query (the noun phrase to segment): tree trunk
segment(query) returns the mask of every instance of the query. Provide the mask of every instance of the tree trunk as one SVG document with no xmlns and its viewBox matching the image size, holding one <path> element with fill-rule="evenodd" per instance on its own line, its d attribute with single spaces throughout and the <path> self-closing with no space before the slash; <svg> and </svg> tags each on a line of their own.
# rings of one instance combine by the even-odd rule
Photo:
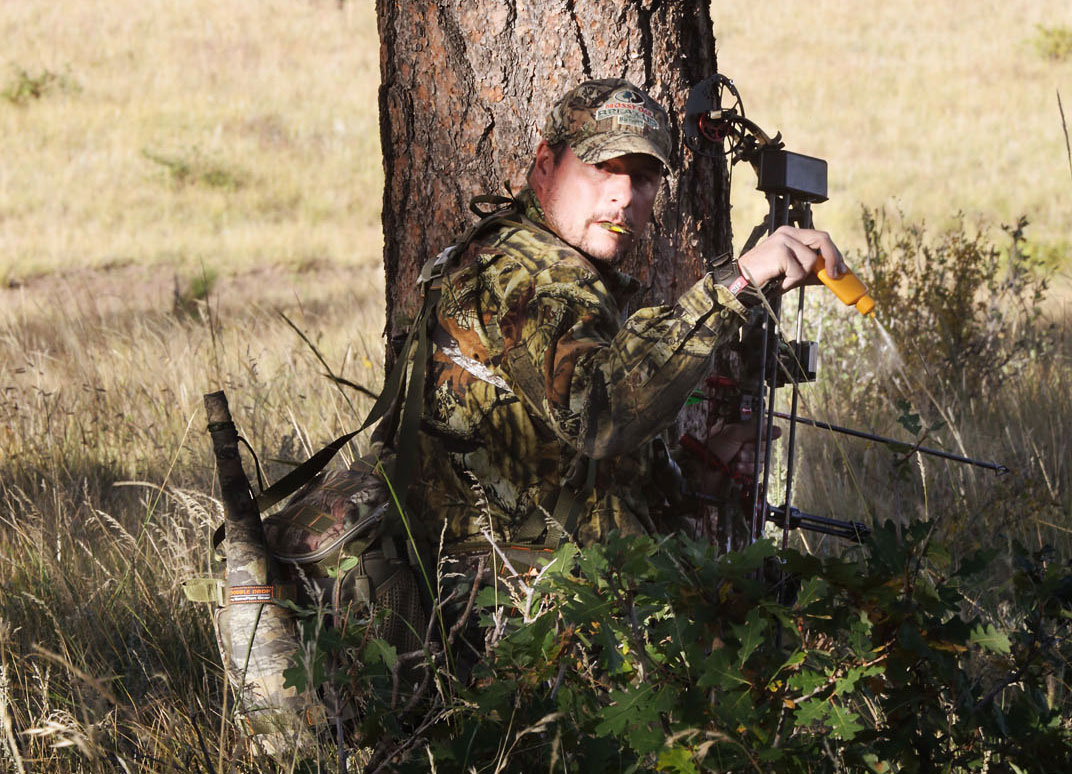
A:
<svg viewBox="0 0 1072 774">
<path fill-rule="evenodd" d="M 672 302 L 704 272 L 704 263 L 730 249 L 728 179 L 724 160 L 693 156 L 682 143 L 683 109 L 691 87 L 716 71 L 715 44 L 707 0 L 588 0 L 579 3 L 544 0 L 441 0 L 435 3 L 377 0 L 381 52 L 380 125 L 385 174 L 383 217 L 389 343 L 397 347 L 420 303 L 415 279 L 425 259 L 438 253 L 474 219 L 467 206 L 472 195 L 503 192 L 504 181 L 515 191 L 521 189 L 547 111 L 568 89 L 588 78 L 624 77 L 644 89 L 668 110 L 675 143 L 670 160 L 675 168 L 658 197 L 652 224 L 622 267 L 646 287 L 634 306 Z"/>
<path fill-rule="evenodd" d="M 624 77 L 646 90 L 669 111 L 676 142 L 671 160 L 678 169 L 660 195 L 651 229 L 624 267 L 650 289 L 643 303 L 672 300 L 702 273 L 703 256 L 713 257 L 729 249 L 728 188 L 724 163 L 695 157 L 680 144 L 683 107 L 690 88 L 716 70 L 714 40 L 707 2 L 700 0 L 588 0 L 579 4 L 533 0 L 447 0 L 437 3 L 378 0 L 381 52 L 380 127 L 386 181 L 383 207 L 388 333 L 393 341 L 417 309 L 415 278 L 425 258 L 436 254 L 473 219 L 467 205 L 473 194 L 502 192 L 505 181 L 516 191 L 521 187 L 544 119 L 553 102 L 578 82 L 589 78 Z"/>
</svg>

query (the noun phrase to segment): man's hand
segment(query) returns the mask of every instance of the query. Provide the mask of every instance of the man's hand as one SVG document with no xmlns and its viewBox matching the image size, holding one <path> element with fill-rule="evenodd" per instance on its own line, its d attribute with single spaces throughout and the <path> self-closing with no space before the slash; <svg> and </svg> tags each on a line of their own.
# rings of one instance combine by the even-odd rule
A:
<svg viewBox="0 0 1072 774">
<path fill-rule="evenodd" d="M 835 280 L 848 270 L 840 251 L 826 232 L 782 225 L 770 236 L 739 259 L 739 270 L 754 287 L 761 288 L 772 279 L 781 278 L 781 289 L 785 291 L 803 284 L 813 284 L 817 282 L 816 274 L 819 257 L 823 259 L 827 273 Z"/>
<path fill-rule="evenodd" d="M 735 475 L 752 476 L 756 457 L 756 424 L 753 422 L 717 424 L 710 429 L 706 446 L 708 451 L 719 459 Z M 781 430 L 776 424 L 772 431 L 772 440 L 780 437 Z M 761 455 L 765 452 L 761 450 Z"/>
</svg>

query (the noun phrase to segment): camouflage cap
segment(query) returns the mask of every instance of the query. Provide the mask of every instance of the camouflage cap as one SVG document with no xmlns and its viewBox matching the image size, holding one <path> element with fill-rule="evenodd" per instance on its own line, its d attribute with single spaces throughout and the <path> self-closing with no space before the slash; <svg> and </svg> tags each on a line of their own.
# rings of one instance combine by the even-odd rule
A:
<svg viewBox="0 0 1072 774">
<path fill-rule="evenodd" d="M 570 91 L 554 105 L 543 127 L 543 140 L 552 146 L 564 141 L 583 162 L 594 164 L 631 153 L 642 153 L 655 157 L 668 169 L 671 144 L 666 111 L 644 92 L 626 80 L 616 78 L 586 81 Z"/>
</svg>

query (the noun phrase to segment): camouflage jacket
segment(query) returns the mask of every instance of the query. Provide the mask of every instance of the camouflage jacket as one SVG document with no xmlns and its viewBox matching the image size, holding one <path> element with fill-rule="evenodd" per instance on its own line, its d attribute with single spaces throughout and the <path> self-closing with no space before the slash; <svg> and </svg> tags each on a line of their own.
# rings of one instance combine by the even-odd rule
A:
<svg viewBox="0 0 1072 774">
<path fill-rule="evenodd" d="M 640 309 L 623 320 L 622 303 L 637 288 L 634 280 L 612 269 L 600 268 L 545 227 L 537 199 L 528 188 L 518 196 L 514 212 L 490 230 L 477 236 L 442 282 L 419 445 L 419 467 L 409 499 L 429 538 L 438 539 L 445 521 L 448 544 L 478 537 L 483 527 L 505 542 L 532 542 L 533 518 L 542 527 L 562 487 L 576 478 L 577 460 L 583 456 L 596 460 L 596 478 L 578 523 L 577 538 L 581 543 L 593 542 L 615 527 L 626 533 L 667 530 L 654 507 L 664 498 L 653 491 L 651 439 L 672 423 L 694 388 L 709 371 L 713 352 L 737 329 L 745 313 L 741 304 L 708 274 L 686 291 L 675 305 Z"/>
</svg>

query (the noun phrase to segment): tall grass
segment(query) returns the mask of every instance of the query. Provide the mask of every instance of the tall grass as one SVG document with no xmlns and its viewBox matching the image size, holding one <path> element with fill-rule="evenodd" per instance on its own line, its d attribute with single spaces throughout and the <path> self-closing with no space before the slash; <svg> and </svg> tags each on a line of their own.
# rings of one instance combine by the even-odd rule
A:
<svg viewBox="0 0 1072 774">
<path fill-rule="evenodd" d="M 1072 399 L 1064 385 L 1072 372 L 1072 345 L 1067 314 L 1061 310 L 1045 311 L 1045 273 L 1018 232 L 971 231 L 963 223 L 942 234 L 893 217 L 885 221 L 870 214 L 865 220 L 869 249 L 853 257 L 869 281 L 877 303 L 877 319 L 862 318 L 851 309 L 833 311 L 828 298 L 812 297 L 809 316 L 821 341 L 823 358 L 819 383 L 803 387 L 803 414 L 897 439 L 902 446 L 878 444 L 807 428 L 800 429 L 803 477 L 797 505 L 868 523 L 890 520 L 902 525 L 921 518 L 935 519 L 943 536 L 962 549 L 996 541 L 1033 547 L 1054 546 L 1067 555 L 1072 549 L 1072 441 Z M 1006 467 L 1006 472 L 909 452 L 914 443 Z"/>
<path fill-rule="evenodd" d="M 77 304 L 57 285 L 51 297 L 24 298 L 0 323 L 0 606 L 0 720 L 7 718 L 6 760 L 17 770 L 82 771 L 216 771 L 268 765 L 253 762 L 225 709 L 228 705 L 206 608 L 184 601 L 179 586 L 184 579 L 213 572 L 208 537 L 220 519 L 200 404 L 203 391 L 226 388 L 242 433 L 259 452 L 271 479 L 323 442 L 352 427 L 369 405 L 364 395 L 341 391 L 323 375 L 324 367 L 279 313 L 294 321 L 338 375 L 378 390 L 382 317 L 373 266 L 367 282 L 324 282 L 323 273 L 271 275 L 256 286 L 221 277 L 205 298 L 175 306 L 143 299 Z M 999 537 L 1035 548 L 1052 544 L 1065 556 L 1072 547 L 1072 472 L 1069 467 L 1071 353 L 1066 320 L 1059 320 L 1042 358 L 1026 353 L 998 379 L 985 379 L 967 395 L 957 375 L 940 369 L 928 376 L 919 362 L 937 364 L 934 349 L 916 353 L 903 337 L 898 360 L 882 349 L 872 323 L 849 309 L 838 313 L 820 290 L 811 313 L 824 351 L 823 381 L 805 388 L 805 414 L 913 441 L 913 434 L 897 424 L 899 399 L 910 400 L 926 426 L 943 421 L 923 442 L 1006 464 L 1012 472 L 1000 479 L 988 472 L 801 430 L 803 462 L 796 504 L 811 512 L 873 522 L 937 519 L 946 541 L 964 551 Z M 813 551 L 842 551 L 845 547 L 804 538 Z M 886 242 L 884 260 L 905 260 Z M 1006 568 L 994 566 L 991 578 L 1005 578 Z M 291 284 L 290 299 L 276 288 Z"/>
<path fill-rule="evenodd" d="M 351 428 L 368 406 L 361 394 L 344 394 L 322 375 L 322 366 L 279 314 L 286 313 L 318 347 L 335 373 L 377 391 L 382 350 L 375 334 L 382 324 L 375 269 L 364 283 L 351 276 L 352 287 L 317 273 L 320 284 L 298 300 L 273 300 L 270 284 L 256 289 L 256 298 L 238 293 L 234 282 L 222 281 L 195 309 L 143 308 L 90 312 L 60 295 L 28 302 L 0 324 L 0 545 L 0 709 L 12 731 L 4 744 L 6 760 L 27 771 L 216 770 L 221 752 L 235 748 L 234 729 L 223 721 L 223 683 L 206 609 L 185 602 L 179 583 L 212 572 L 209 537 L 221 519 L 201 407 L 201 393 L 220 387 L 228 391 L 242 434 L 261 452 L 267 476 L 276 478 L 315 447 Z M 274 279 L 301 288 L 310 278 L 280 274 Z"/>
</svg>

